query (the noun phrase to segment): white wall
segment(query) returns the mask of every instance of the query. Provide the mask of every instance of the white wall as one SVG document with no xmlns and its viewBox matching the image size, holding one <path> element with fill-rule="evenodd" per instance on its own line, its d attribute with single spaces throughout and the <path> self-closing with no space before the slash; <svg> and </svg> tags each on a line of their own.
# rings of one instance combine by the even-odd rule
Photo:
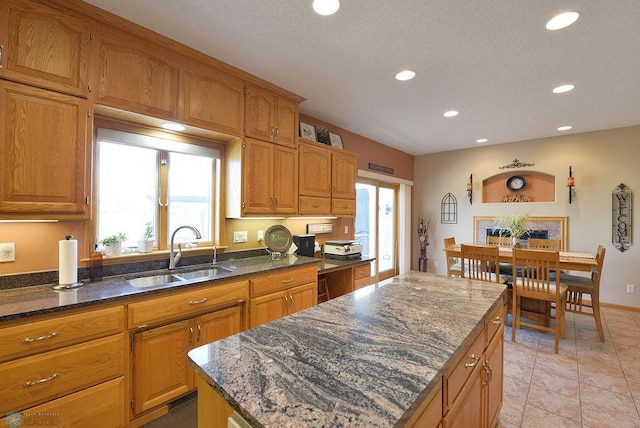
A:
<svg viewBox="0 0 640 428">
<path fill-rule="evenodd" d="M 496 216 L 508 211 L 528 210 L 533 216 L 568 216 L 568 248 L 575 251 L 588 250 L 594 254 L 599 243 L 607 248 L 602 275 L 600 296 L 602 302 L 640 308 L 640 243 L 637 239 L 640 226 L 639 216 L 640 176 L 640 126 L 630 127 L 497 145 L 419 156 L 415 160 L 414 193 L 414 206 L 416 210 L 427 210 L 433 214 L 429 251 L 430 272 L 446 275 L 446 264 L 443 249 L 443 238 L 455 235 L 457 242 L 473 242 L 473 216 Z M 482 180 L 508 170 L 498 168 L 511 163 L 516 157 L 520 162 L 535 163 L 533 167 L 523 168 L 519 171 L 540 171 L 556 176 L 556 201 L 548 203 L 482 203 Z M 634 193 L 633 221 L 634 231 L 633 235 L 634 243 L 628 251 L 621 252 L 612 245 L 612 211 L 611 192 L 621 183 L 627 184 Z M 458 224 L 441 224 L 440 219 L 440 201 L 447 192 L 454 193 L 458 202 Z M 568 201 L 568 190 L 566 186 L 569 164 L 573 167 L 575 182 L 575 195 L 572 205 Z M 473 205 L 469 204 L 465 185 L 473 172 Z M 626 284 L 636 284 L 636 294 L 626 294 Z"/>
</svg>

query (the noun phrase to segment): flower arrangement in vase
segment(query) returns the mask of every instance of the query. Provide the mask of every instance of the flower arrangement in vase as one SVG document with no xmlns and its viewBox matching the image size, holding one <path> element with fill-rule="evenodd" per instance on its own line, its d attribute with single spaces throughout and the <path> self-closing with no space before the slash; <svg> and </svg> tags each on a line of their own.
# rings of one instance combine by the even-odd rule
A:
<svg viewBox="0 0 640 428">
<path fill-rule="evenodd" d="M 428 238 L 428 232 L 431 221 L 431 217 L 427 218 L 426 214 L 419 214 L 416 219 L 418 228 L 417 226 L 418 239 L 420 246 L 419 271 L 426 272 L 428 259 L 427 258 L 427 246 L 429 245 Z"/>
<path fill-rule="evenodd" d="M 520 247 L 520 238 L 524 235 L 529 233 L 529 230 L 527 226 L 530 220 L 530 215 L 528 211 L 523 213 L 516 213 L 506 214 L 498 218 L 495 225 L 494 230 L 498 229 L 500 232 L 500 236 L 503 236 L 504 231 L 507 231 L 512 239 L 512 247 Z"/>
</svg>

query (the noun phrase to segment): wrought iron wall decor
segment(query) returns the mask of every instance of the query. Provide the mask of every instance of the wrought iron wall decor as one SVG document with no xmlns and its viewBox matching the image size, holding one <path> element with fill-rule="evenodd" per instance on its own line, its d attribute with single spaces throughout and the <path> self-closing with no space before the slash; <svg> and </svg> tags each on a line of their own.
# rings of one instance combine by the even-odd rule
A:
<svg viewBox="0 0 640 428">
<path fill-rule="evenodd" d="M 612 193 L 612 242 L 615 248 L 622 252 L 628 249 L 632 244 L 632 192 L 630 188 L 622 183 L 614 189 Z"/>
<path fill-rule="evenodd" d="M 449 192 L 442 198 L 441 205 L 441 223 L 446 224 L 457 224 L 457 200 L 453 194 Z"/>
<path fill-rule="evenodd" d="M 501 166 L 500 165 L 499 169 L 509 169 L 527 167 L 536 165 L 533 163 L 527 163 L 521 162 L 517 159 L 514 159 L 512 163 L 507 165 Z"/>
<path fill-rule="evenodd" d="M 572 167 L 570 165 L 569 167 L 569 175 L 567 181 L 567 186 L 569 190 L 569 202 L 571 205 L 572 201 L 573 187 L 575 186 L 575 182 L 572 171 Z"/>
</svg>

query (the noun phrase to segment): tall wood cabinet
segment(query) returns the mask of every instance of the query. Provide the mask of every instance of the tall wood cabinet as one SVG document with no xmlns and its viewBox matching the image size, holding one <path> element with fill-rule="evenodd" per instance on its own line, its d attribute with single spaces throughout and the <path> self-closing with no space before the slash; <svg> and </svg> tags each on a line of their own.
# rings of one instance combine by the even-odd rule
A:
<svg viewBox="0 0 640 428">
<path fill-rule="evenodd" d="M 88 67 L 89 61 L 91 20 L 87 17 L 53 3 L 27 0 L 0 0 L 0 44 L 2 48 L 0 64 L 0 78 L 24 83 L 86 98 L 88 91 Z"/>
<path fill-rule="evenodd" d="M 299 147 L 299 213 L 303 215 L 328 215 L 351 216 L 356 214 L 356 192 L 355 185 L 357 174 L 357 155 L 353 153 L 342 150 L 331 148 L 321 144 L 305 140 L 300 140 Z"/>
<path fill-rule="evenodd" d="M 251 84 L 246 84 L 245 89 L 245 136 L 251 137 L 285 146 L 295 148 L 298 126 L 298 107 L 297 103 L 275 94 L 267 90 Z"/>
<path fill-rule="evenodd" d="M 89 213 L 88 207 L 90 192 L 89 180 L 90 160 L 87 134 L 90 128 L 89 111 L 86 99 L 37 88 L 0 79 L 0 216 L 25 217 L 32 215 L 41 215 L 37 218 L 86 218 Z"/>
</svg>

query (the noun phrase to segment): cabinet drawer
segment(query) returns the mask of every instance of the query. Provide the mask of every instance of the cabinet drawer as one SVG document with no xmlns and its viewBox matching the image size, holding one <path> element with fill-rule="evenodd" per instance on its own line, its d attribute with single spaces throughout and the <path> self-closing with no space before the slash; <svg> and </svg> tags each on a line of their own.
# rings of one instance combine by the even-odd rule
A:
<svg viewBox="0 0 640 428">
<path fill-rule="evenodd" d="M 123 331 L 125 326 L 123 305 L 109 308 L 94 310 L 90 310 L 80 313 L 35 321 L 0 329 L 0 362 L 6 361 L 39 352 L 47 351 L 91 339 Z"/>
<path fill-rule="evenodd" d="M 484 326 L 485 336 L 485 348 L 489 343 L 495 334 L 505 322 L 506 313 L 505 311 L 505 307 L 501 301 L 491 313 L 485 320 Z"/>
<path fill-rule="evenodd" d="M 4 414 L 10 411 L 17 411 L 62 396 L 116 377 L 124 375 L 124 333 L 84 343 L 0 364 L 0 414 Z"/>
<path fill-rule="evenodd" d="M 128 305 L 128 320 L 129 328 L 135 328 L 188 317 L 221 306 L 235 303 L 248 299 L 248 287 L 245 281 L 216 285 L 211 285 L 195 290 L 182 292 L 169 296 L 152 299 L 134 303 Z"/>
<path fill-rule="evenodd" d="M 330 198 L 319 197 L 299 196 L 299 214 L 329 214 L 331 211 L 331 202 Z"/>
<path fill-rule="evenodd" d="M 358 280 L 359 279 L 366 278 L 370 277 L 371 273 L 371 268 L 370 264 L 368 264 L 359 266 L 353 268 L 354 275 L 354 279 Z"/>
<path fill-rule="evenodd" d="M 125 427 L 124 402 L 124 378 L 121 377 L 98 385 L 28 409 L 21 413 L 22 425 L 27 426 L 46 425 L 60 427 L 79 427 L 106 428 Z M 10 425 L 4 417 L 0 422 L 0 426 Z"/>
<path fill-rule="evenodd" d="M 332 213 L 335 215 L 356 215 L 356 199 L 337 199 L 333 198 L 332 201 Z"/>
<path fill-rule="evenodd" d="M 255 296 L 303 284 L 317 281 L 317 271 L 315 263 L 311 268 L 293 269 L 287 269 L 281 272 L 256 278 L 250 280 L 251 291 L 251 295 Z"/>
<path fill-rule="evenodd" d="M 445 387 L 445 402 L 448 409 L 451 405 L 467 380 L 476 365 L 482 364 L 481 359 L 484 348 L 484 335 L 481 331 L 471 345 L 458 359 L 454 365 L 444 377 Z"/>
</svg>

